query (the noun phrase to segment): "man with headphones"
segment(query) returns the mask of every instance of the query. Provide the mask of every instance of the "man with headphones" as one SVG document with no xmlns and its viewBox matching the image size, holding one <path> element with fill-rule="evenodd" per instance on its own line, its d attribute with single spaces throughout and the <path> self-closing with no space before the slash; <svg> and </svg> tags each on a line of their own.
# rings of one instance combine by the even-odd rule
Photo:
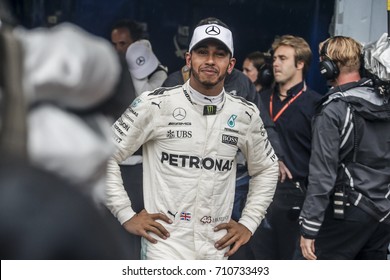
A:
<svg viewBox="0 0 390 280">
<path fill-rule="evenodd" d="M 327 55 L 328 44 L 329 44 L 330 39 L 326 41 L 325 41 L 320 49 L 320 58 L 321 60 L 319 64 L 320 72 L 323 77 L 329 82 L 330 81 L 334 81 L 338 76 L 340 72 L 338 67 L 336 63 Z M 333 39 L 336 39 L 342 36 L 335 36 L 337 37 L 333 37 Z"/>
<path fill-rule="evenodd" d="M 245 59 L 243 63 L 243 72 L 251 81 L 255 85 L 257 93 L 259 93 L 264 90 L 268 89 L 272 85 L 273 81 L 272 64 L 272 59 L 271 54 L 258 51 L 253 52 L 248 54 Z"/>
<path fill-rule="evenodd" d="M 307 259 L 386 259 L 386 253 L 390 238 L 390 99 L 388 92 L 379 92 L 371 79 L 361 78 L 360 72 L 362 59 L 362 45 L 350 37 L 337 36 L 320 43 L 320 70 L 332 87 L 328 94 L 324 96 L 313 122 L 312 152 L 310 162 L 310 169 L 307 193 L 299 219 L 301 235 L 300 247 L 303 257 Z"/>
</svg>

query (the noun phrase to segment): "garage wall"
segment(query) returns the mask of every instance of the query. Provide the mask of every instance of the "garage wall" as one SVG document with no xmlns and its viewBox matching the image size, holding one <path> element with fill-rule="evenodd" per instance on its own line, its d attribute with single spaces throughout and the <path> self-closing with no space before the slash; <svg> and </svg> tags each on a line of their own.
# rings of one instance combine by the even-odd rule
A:
<svg viewBox="0 0 390 280">
<path fill-rule="evenodd" d="M 268 51 L 275 36 L 286 34 L 292 34 L 305 38 L 313 49 L 313 62 L 307 78 L 307 84 L 321 92 L 326 90 L 325 82 L 319 73 L 317 48 L 319 41 L 328 37 L 328 32 L 334 10 L 334 0 L 186 0 L 44 0 L 11 0 L 22 23 L 29 28 L 40 26 L 50 26 L 66 20 L 77 24 L 93 34 L 109 39 L 111 26 L 117 20 L 123 18 L 129 18 L 144 22 L 148 29 L 149 37 L 155 51 L 162 63 L 168 66 L 170 72 L 180 69 L 184 62 L 183 58 L 177 57 L 177 45 L 173 38 L 178 36 L 178 27 L 183 26 L 182 30 L 190 32 L 200 19 L 211 16 L 217 17 L 229 25 L 234 34 L 235 54 L 237 61 L 237 68 L 241 69 L 244 58 L 247 54 L 256 50 Z M 184 50 L 188 43 L 183 36 L 180 41 Z"/>
<path fill-rule="evenodd" d="M 353 37 L 363 43 L 371 42 L 377 40 L 383 33 L 388 32 L 387 27 L 387 0 L 335 0 L 334 28 L 330 31 L 335 35 L 341 35 Z"/>
</svg>

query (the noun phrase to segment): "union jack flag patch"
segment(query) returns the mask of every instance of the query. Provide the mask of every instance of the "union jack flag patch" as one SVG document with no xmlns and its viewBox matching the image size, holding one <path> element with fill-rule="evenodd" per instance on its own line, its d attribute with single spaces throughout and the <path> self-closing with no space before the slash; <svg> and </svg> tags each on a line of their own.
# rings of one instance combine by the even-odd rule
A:
<svg viewBox="0 0 390 280">
<path fill-rule="evenodd" d="M 180 220 L 184 220 L 189 221 L 191 220 L 191 213 L 187 212 L 181 212 L 180 216 Z"/>
</svg>

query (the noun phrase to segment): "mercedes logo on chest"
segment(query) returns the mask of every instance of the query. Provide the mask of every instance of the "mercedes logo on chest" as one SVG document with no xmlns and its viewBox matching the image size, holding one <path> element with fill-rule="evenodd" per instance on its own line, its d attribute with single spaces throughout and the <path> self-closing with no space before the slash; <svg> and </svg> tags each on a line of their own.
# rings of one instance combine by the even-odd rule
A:
<svg viewBox="0 0 390 280">
<path fill-rule="evenodd" d="M 176 108 L 173 112 L 173 117 L 177 120 L 181 121 L 182 120 L 186 117 L 186 113 L 185 109 L 184 109 L 180 107 Z"/>
<path fill-rule="evenodd" d="M 144 64 L 145 64 L 145 58 L 143 56 L 139 56 L 136 60 L 136 64 L 140 66 Z"/>
<path fill-rule="evenodd" d="M 207 27 L 205 31 L 206 33 L 206 34 L 215 36 L 220 34 L 220 30 L 217 26 L 213 25 L 208 27 Z"/>
</svg>

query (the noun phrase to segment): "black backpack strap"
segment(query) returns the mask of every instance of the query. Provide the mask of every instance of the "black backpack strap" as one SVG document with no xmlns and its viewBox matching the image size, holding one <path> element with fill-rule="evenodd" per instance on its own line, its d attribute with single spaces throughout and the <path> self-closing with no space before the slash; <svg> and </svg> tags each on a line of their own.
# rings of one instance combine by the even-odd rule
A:
<svg viewBox="0 0 390 280">
<path fill-rule="evenodd" d="M 26 104 L 23 92 L 23 85 L 22 81 L 23 71 L 23 53 L 21 44 L 15 37 L 10 28 L 3 26 L 0 31 L 0 93 L 2 98 L 0 102 L 1 106 L 0 112 L 1 116 L 0 141 L 0 153 L 3 158 L 26 160 L 28 156 L 27 151 L 27 113 Z"/>
</svg>

